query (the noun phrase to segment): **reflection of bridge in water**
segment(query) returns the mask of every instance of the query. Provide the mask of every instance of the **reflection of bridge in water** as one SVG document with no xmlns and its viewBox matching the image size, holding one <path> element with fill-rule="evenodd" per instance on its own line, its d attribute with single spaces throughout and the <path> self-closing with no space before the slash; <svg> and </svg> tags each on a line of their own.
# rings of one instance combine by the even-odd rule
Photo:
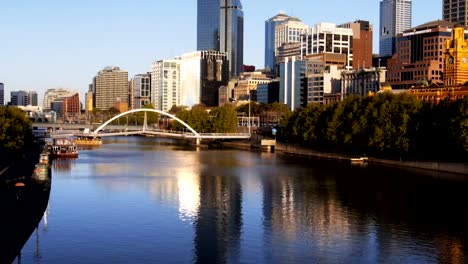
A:
<svg viewBox="0 0 468 264">
<path fill-rule="evenodd" d="M 202 139 L 249 139 L 252 135 L 249 133 L 199 133 L 182 120 L 173 115 L 159 110 L 151 109 L 134 109 L 115 116 L 96 128 L 96 125 L 76 124 L 62 124 L 40 123 L 33 123 L 33 127 L 72 130 L 90 129 L 94 131 L 89 133 L 77 132 L 66 134 L 58 134 L 61 136 L 82 136 L 84 135 L 98 137 L 120 136 L 137 135 L 150 135 L 164 137 L 187 139 L 195 139 L 197 144 L 200 144 Z M 179 131 L 164 130 L 148 127 L 147 122 L 147 112 L 153 113 L 157 113 L 170 118 L 180 123 L 188 130 L 183 132 Z M 129 114 L 137 113 L 140 112 L 144 112 L 144 121 L 142 126 L 114 125 L 110 125 L 114 121 Z"/>
</svg>

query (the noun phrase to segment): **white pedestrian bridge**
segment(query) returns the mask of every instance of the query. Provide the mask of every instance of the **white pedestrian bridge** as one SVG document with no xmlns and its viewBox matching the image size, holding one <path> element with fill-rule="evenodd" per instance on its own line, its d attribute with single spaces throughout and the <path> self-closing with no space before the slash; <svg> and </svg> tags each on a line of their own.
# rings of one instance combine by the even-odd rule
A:
<svg viewBox="0 0 468 264">
<path fill-rule="evenodd" d="M 69 136 L 80 136 L 85 135 L 97 137 L 122 136 L 135 135 L 151 135 L 163 137 L 194 139 L 198 145 L 202 139 L 249 139 L 252 135 L 249 133 L 199 133 L 182 120 L 173 115 L 159 110 L 142 108 L 128 111 L 115 116 L 104 123 L 95 129 L 92 125 L 78 124 L 67 124 L 45 123 L 33 123 L 33 127 L 44 128 L 61 129 L 66 131 L 70 130 L 89 129 L 94 129 L 94 130 L 88 133 L 78 132 L 54 134 L 52 135 Z M 153 112 L 170 118 L 182 124 L 186 128 L 185 132 L 165 130 L 149 127 L 147 124 L 147 112 Z M 144 112 L 144 121 L 142 126 L 115 125 L 111 125 L 112 122 L 124 116 L 139 112 Z"/>
</svg>

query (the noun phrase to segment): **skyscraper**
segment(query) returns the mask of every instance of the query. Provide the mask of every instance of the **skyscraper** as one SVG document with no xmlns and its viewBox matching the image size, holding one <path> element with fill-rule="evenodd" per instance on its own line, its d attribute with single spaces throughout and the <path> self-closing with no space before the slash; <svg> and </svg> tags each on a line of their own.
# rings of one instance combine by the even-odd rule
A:
<svg viewBox="0 0 468 264">
<path fill-rule="evenodd" d="M 392 56 L 396 49 L 396 42 L 397 34 L 402 33 L 402 32 L 411 28 L 412 8 L 412 0 L 380 0 L 380 41 L 379 54 L 381 57 Z"/>
<path fill-rule="evenodd" d="M 180 82 L 180 60 L 176 59 L 171 60 L 163 60 L 157 61 L 152 64 L 151 83 L 151 102 L 156 109 L 168 112 L 174 105 L 178 106 L 182 105 L 181 101 Z"/>
<path fill-rule="evenodd" d="M 243 63 L 243 44 L 244 18 L 241 1 L 239 0 L 221 0 L 220 11 L 220 52 L 228 52 L 228 58 L 230 65 L 230 76 L 237 76 L 240 74 Z"/>
<path fill-rule="evenodd" d="M 219 38 L 220 24 L 220 0 L 198 0 L 197 3 L 197 50 L 219 50 L 220 48 Z"/>
<path fill-rule="evenodd" d="M 4 84 L 2 83 L 0 83 L 0 106 L 3 106 L 4 104 Z"/>
<path fill-rule="evenodd" d="M 265 69 L 267 68 L 274 69 L 275 65 L 275 28 L 289 18 L 290 17 L 283 13 L 279 13 L 279 14 L 265 21 Z"/>
<path fill-rule="evenodd" d="M 119 67 L 105 67 L 103 70 L 99 71 L 97 75 L 94 79 L 94 87 L 95 91 L 94 96 L 95 98 L 94 103 L 95 108 L 101 110 L 107 110 L 112 107 L 115 107 L 116 103 L 127 103 L 127 109 L 128 107 L 128 72 L 120 69 Z"/>
<path fill-rule="evenodd" d="M 443 3 L 443 20 L 460 24 L 464 26 L 468 26 L 468 1 L 466 0 L 444 0 Z"/>
</svg>

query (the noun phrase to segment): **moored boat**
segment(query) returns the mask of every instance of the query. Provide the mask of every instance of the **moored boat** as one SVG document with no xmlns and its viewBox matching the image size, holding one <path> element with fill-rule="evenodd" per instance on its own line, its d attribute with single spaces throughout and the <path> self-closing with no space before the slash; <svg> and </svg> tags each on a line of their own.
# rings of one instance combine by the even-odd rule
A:
<svg viewBox="0 0 468 264">
<path fill-rule="evenodd" d="M 97 137 L 89 136 L 80 136 L 76 138 L 78 139 L 73 140 L 76 145 L 91 146 L 95 146 L 102 145 L 102 141 L 101 138 Z"/>
<path fill-rule="evenodd" d="M 76 146 L 72 140 L 67 138 L 56 138 L 55 140 L 54 138 L 52 145 L 49 146 L 49 150 L 50 156 L 55 157 L 68 157 L 73 158 L 78 157 L 78 151 Z"/>
</svg>

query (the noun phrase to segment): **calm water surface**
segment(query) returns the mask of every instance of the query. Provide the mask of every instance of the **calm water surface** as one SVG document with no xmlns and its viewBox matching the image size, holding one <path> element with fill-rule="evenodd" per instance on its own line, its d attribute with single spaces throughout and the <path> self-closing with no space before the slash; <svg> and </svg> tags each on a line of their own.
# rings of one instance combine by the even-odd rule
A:
<svg viewBox="0 0 468 264">
<path fill-rule="evenodd" d="M 168 141 L 151 138 L 123 137 L 107 139 L 102 147 L 91 150 L 81 150 L 79 160 L 54 160 L 52 171 L 53 175 L 49 204 L 41 223 L 22 250 L 20 263 L 353 263 L 467 263 L 467 181 L 415 174 L 387 168 L 361 168 L 339 163 L 287 157 L 272 154 L 225 150 L 202 150 L 184 149 L 173 145 Z"/>
</svg>

